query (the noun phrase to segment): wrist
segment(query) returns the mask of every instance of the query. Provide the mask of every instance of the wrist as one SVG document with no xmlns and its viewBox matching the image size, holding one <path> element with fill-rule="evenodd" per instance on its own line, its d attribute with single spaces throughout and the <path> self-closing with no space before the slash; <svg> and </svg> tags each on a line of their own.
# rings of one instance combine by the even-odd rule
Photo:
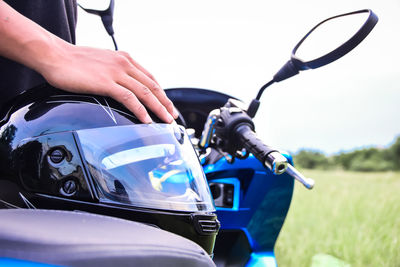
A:
<svg viewBox="0 0 400 267">
<path fill-rule="evenodd" d="M 70 44 L 54 35 L 50 33 L 46 32 L 45 36 L 39 40 L 32 41 L 26 44 L 26 52 L 30 57 L 26 65 L 30 67 L 41 74 L 46 78 L 49 72 L 50 72 L 64 63 L 61 62 L 65 61 L 67 52 L 69 48 Z"/>
</svg>

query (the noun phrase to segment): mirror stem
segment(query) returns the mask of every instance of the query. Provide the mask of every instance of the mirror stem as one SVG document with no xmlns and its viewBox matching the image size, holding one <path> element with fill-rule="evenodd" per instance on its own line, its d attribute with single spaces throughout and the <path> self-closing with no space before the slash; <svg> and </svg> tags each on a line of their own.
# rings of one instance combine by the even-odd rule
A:
<svg viewBox="0 0 400 267">
<path fill-rule="evenodd" d="M 246 112 L 250 118 L 254 118 L 254 117 L 256 114 L 258 110 L 260 103 L 260 101 L 256 99 L 253 99 L 249 106 L 247 111 Z"/>
<path fill-rule="evenodd" d="M 258 110 L 260 103 L 260 99 L 265 89 L 271 85 L 276 82 L 279 82 L 295 75 L 299 73 L 299 69 L 295 66 L 291 59 L 274 75 L 274 76 L 272 80 L 265 84 L 260 88 L 258 93 L 255 99 L 253 99 L 248 108 L 247 113 L 253 119 Z"/>
<path fill-rule="evenodd" d="M 272 81 L 279 82 L 286 79 L 298 74 L 300 69 L 294 64 L 292 60 L 289 60 L 274 76 Z"/>
<path fill-rule="evenodd" d="M 271 81 L 262 86 L 259 91 L 256 98 L 254 99 L 253 99 L 248 108 L 247 113 L 253 119 L 256 114 L 260 105 L 260 99 L 265 89 L 271 85 L 276 81 L 272 80 Z"/>
<path fill-rule="evenodd" d="M 256 98 L 256 100 L 260 100 L 261 97 L 265 89 L 274 83 L 275 83 L 275 80 L 274 79 L 270 81 L 264 85 L 260 88 Z"/>
</svg>

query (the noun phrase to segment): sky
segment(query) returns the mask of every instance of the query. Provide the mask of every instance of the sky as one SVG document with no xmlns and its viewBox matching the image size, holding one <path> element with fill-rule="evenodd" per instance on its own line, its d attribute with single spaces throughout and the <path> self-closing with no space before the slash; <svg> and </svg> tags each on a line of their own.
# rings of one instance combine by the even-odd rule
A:
<svg viewBox="0 0 400 267">
<path fill-rule="evenodd" d="M 292 78 L 273 85 L 264 92 L 255 121 L 257 134 L 264 142 L 277 148 L 293 152 L 303 148 L 318 150 L 329 154 L 372 146 L 386 147 L 392 143 L 395 137 L 400 135 L 400 55 L 398 51 L 400 44 L 399 30 L 400 22 L 400 0 L 352 0 L 320 1 L 316 0 L 290 1 L 286 0 L 274 1 L 205 0 L 201 1 L 185 0 L 155 0 L 137 1 L 115 0 L 114 27 L 116 40 L 120 49 L 125 51 L 154 75 L 163 88 L 192 87 L 211 89 L 231 95 L 249 103 L 256 95 L 259 88 L 270 79 L 290 57 L 293 47 L 315 24 L 330 16 L 366 8 L 372 9 L 379 16 L 379 22 L 367 38 L 357 47 L 343 58 L 321 68 L 302 72 Z M 113 45 L 98 17 L 79 11 L 77 31 L 77 44 L 112 49 Z M 79 0 L 86 7 L 105 7 L 107 3 L 97 0 Z"/>
</svg>

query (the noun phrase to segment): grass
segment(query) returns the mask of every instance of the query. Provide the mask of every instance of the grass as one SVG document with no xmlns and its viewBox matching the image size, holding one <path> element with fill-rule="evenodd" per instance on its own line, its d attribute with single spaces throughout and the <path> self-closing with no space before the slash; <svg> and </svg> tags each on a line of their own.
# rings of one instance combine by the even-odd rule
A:
<svg viewBox="0 0 400 267">
<path fill-rule="evenodd" d="M 288 215 L 275 248 L 278 263 L 279 267 L 292 266 L 311 266 L 313 256 L 320 253 L 331 255 L 348 263 L 353 267 L 376 266 L 400 267 L 400 173 L 389 172 L 385 173 L 366 173 L 335 171 L 303 170 L 304 176 L 314 178 L 316 182 L 315 188 L 310 192 L 296 182 L 293 200 Z"/>
</svg>

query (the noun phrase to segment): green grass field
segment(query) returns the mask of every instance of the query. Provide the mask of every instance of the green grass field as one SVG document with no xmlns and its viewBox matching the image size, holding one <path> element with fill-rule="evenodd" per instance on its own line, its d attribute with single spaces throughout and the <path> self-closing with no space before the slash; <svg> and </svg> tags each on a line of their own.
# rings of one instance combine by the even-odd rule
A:
<svg viewBox="0 0 400 267">
<path fill-rule="evenodd" d="M 400 173 L 389 172 L 385 173 L 365 173 L 336 171 L 302 170 L 306 177 L 314 178 L 316 185 L 314 189 L 310 191 L 296 183 L 293 199 L 287 219 L 281 232 L 275 250 L 279 267 L 292 266 L 311 266 L 313 256 L 320 253 L 333 256 L 349 264 L 353 267 L 362 266 L 387 266 L 400 267 Z"/>
</svg>

